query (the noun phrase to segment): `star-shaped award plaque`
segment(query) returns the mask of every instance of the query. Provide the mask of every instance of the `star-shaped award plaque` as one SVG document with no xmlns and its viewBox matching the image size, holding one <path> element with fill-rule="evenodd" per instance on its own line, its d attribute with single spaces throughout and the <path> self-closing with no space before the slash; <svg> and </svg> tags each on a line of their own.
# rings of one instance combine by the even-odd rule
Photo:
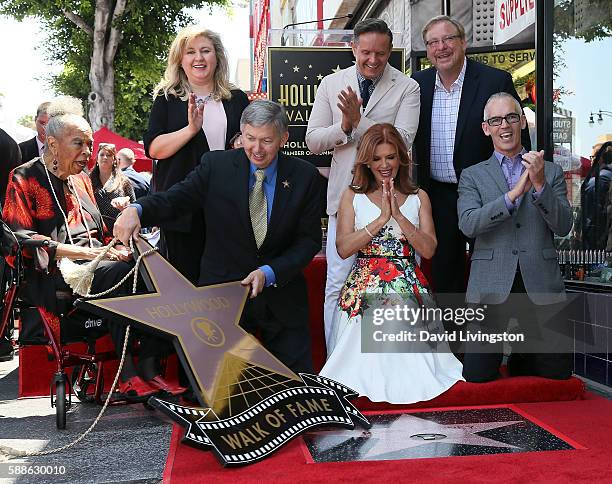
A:
<svg viewBox="0 0 612 484">
<path fill-rule="evenodd" d="M 303 385 L 302 380 L 264 348 L 257 339 L 245 331 L 238 325 L 248 294 L 248 288 L 237 282 L 233 282 L 201 287 L 194 286 L 156 251 L 142 258 L 152 293 L 100 299 L 80 302 L 89 310 L 104 317 L 129 319 L 142 326 L 172 336 L 177 352 L 190 379 L 200 404 L 213 410 L 217 416 L 231 416 L 249 406 L 248 394 L 254 392 L 259 395 L 276 391 L 282 388 Z M 136 244 L 137 252 L 143 253 L 152 247 L 141 238 Z"/>
<path fill-rule="evenodd" d="M 408 414 L 404 414 L 390 424 L 375 423 L 368 433 L 360 430 L 326 431 L 320 431 L 313 434 L 323 437 L 322 441 L 318 442 L 319 450 L 323 450 L 327 446 L 337 444 L 337 442 L 327 443 L 324 438 L 333 436 L 360 437 L 366 436 L 374 442 L 364 455 L 365 460 L 384 460 L 384 456 L 391 453 L 411 448 L 442 443 L 451 444 L 476 445 L 521 450 L 516 446 L 484 437 L 478 434 L 485 431 L 517 424 L 523 421 L 511 421 L 476 423 L 470 423 L 440 424 Z"/>
<path fill-rule="evenodd" d="M 314 462 L 339 462 L 410 459 L 475 455 L 487 455 L 576 449 L 575 445 L 564 440 L 561 436 L 541 427 L 513 406 L 499 406 L 418 411 L 396 414 L 385 413 L 368 415 L 371 425 L 369 431 L 358 429 L 339 430 L 335 429 L 307 433 L 304 439 Z"/>
</svg>

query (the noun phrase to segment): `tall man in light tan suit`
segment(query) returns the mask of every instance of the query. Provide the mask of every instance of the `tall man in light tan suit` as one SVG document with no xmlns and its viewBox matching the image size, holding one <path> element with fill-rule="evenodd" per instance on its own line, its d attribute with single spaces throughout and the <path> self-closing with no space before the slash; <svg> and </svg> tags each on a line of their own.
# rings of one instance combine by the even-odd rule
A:
<svg viewBox="0 0 612 484">
<path fill-rule="evenodd" d="M 329 218 L 326 254 L 327 258 L 327 276 L 324 313 L 326 341 L 329 341 L 329 333 L 339 294 L 355 257 L 344 260 L 337 254 L 335 242 L 336 216 L 341 194 L 350 184 L 359 141 L 367 129 L 375 124 L 384 122 L 394 124 L 409 148 L 412 144 L 418 127 L 420 103 L 420 90 L 416 82 L 388 64 L 392 48 L 392 33 L 386 23 L 379 19 L 367 19 L 355 25 L 352 49 L 356 60 L 355 65 L 327 76 L 320 83 L 307 127 L 306 144 L 314 154 L 333 149 L 333 153 L 327 193 L 327 212 Z"/>
</svg>

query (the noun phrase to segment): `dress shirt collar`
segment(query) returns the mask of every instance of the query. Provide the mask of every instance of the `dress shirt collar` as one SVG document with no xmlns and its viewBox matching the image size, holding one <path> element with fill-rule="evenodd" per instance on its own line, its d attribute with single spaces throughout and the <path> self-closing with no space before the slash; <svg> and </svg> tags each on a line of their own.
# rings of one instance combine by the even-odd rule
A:
<svg viewBox="0 0 612 484">
<path fill-rule="evenodd" d="M 264 183 L 269 184 L 275 182 L 278 166 L 278 156 L 276 156 L 269 166 L 264 169 L 264 172 L 266 176 Z M 251 177 L 255 178 L 254 177 L 255 172 L 258 168 L 253 163 L 249 161 L 250 167 L 250 171 Z"/>
<path fill-rule="evenodd" d="M 358 68 L 356 68 L 357 78 L 360 90 L 363 83 L 363 81 L 367 78 L 361 74 Z M 383 71 L 377 78 L 373 79 L 372 80 L 372 89 L 376 87 L 377 83 L 379 82 L 382 77 L 384 73 L 384 69 Z"/>
<path fill-rule="evenodd" d="M 523 147 L 520 152 L 512 158 L 507 157 L 497 151 L 494 151 L 494 154 L 500 164 L 500 166 L 503 162 L 504 158 L 508 158 L 512 160 L 513 164 L 520 161 L 522 159 L 522 155 L 526 153 L 527 151 Z"/>
<path fill-rule="evenodd" d="M 42 156 L 44 145 L 44 143 L 39 140 L 38 136 L 35 137 L 38 149 L 39 155 Z"/>
<path fill-rule="evenodd" d="M 458 77 L 452 84 L 450 89 L 448 92 L 452 91 L 456 88 L 461 89 L 464 81 L 467 63 L 467 59 L 465 57 L 464 60 L 463 65 Z M 442 89 L 446 90 L 441 80 L 438 72 L 436 70 L 435 87 L 437 89 Z"/>
</svg>

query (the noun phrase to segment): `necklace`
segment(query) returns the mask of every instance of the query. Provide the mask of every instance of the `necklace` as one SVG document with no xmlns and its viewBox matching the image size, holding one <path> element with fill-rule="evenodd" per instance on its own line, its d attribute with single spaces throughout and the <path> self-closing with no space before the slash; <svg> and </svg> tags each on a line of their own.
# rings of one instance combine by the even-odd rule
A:
<svg viewBox="0 0 612 484">
<path fill-rule="evenodd" d="M 55 201 L 63 217 L 65 224 L 68 237 L 71 245 L 75 245 L 70 231 L 66 213 L 63 210 L 56 193 L 51 179 L 49 171 L 47 167 L 42 158 L 39 158 L 44 168 L 49 184 L 52 193 Z M 77 202 L 83 223 L 87 233 L 90 248 L 93 248 L 93 244 L 91 236 L 84 214 L 81 202 L 76 189 L 70 186 L 70 182 L 68 178 L 66 182 L 69 187 L 74 194 Z"/>
<path fill-rule="evenodd" d="M 196 103 L 198 105 L 204 104 L 205 105 L 210 101 L 212 100 L 212 91 L 205 96 L 197 96 Z"/>
</svg>

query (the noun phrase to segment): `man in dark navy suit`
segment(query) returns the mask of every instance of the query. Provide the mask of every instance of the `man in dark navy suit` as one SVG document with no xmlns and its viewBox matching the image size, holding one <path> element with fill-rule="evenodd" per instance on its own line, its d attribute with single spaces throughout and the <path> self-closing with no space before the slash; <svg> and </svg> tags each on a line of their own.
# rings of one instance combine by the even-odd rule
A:
<svg viewBox="0 0 612 484">
<path fill-rule="evenodd" d="M 513 84 L 510 74 L 466 58 L 467 44 L 463 25 L 448 16 L 437 16 L 428 21 L 422 31 L 428 58 L 434 67 L 413 73 L 413 78 L 420 84 L 420 115 L 419 126 L 413 146 L 413 153 L 417 167 L 417 183 L 429 193 L 438 242 L 437 250 L 432 261 L 432 282 L 435 290 L 440 293 L 465 293 L 465 252 L 466 240 L 459 230 L 457 214 L 457 192 L 458 182 L 462 169 L 490 158 L 493 152 L 492 140 L 484 134 L 481 127 L 485 103 L 495 92 L 508 92 L 520 101 Z M 522 144 L 528 150 L 532 149 L 527 128 L 522 130 Z"/>
<path fill-rule="evenodd" d="M 200 284 L 205 285 L 238 280 L 249 286 L 251 298 L 245 307 L 240 324 L 247 331 L 259 334 L 265 347 L 294 372 L 311 372 L 312 368 L 306 283 L 302 271 L 321 248 L 320 204 L 318 172 L 314 166 L 300 159 L 285 155 L 279 151 L 288 139 L 288 119 L 281 105 L 265 100 L 252 102 L 243 112 L 240 123 L 243 148 L 229 151 L 214 151 L 204 154 L 201 162 L 186 179 L 167 190 L 143 198 L 123 211 L 114 226 L 114 234 L 126 243 L 143 226 L 156 225 L 198 206 L 203 209 L 206 221 L 206 243 L 201 261 Z"/>
<path fill-rule="evenodd" d="M 46 138 L 46 127 L 49 117 L 47 113 L 47 109 L 50 103 L 48 102 L 44 102 L 38 106 L 36 114 L 35 121 L 37 132 L 37 136 L 34 137 L 19 144 L 19 146 L 21 153 L 22 162 L 24 163 L 42 155 L 43 150 Z"/>
</svg>

